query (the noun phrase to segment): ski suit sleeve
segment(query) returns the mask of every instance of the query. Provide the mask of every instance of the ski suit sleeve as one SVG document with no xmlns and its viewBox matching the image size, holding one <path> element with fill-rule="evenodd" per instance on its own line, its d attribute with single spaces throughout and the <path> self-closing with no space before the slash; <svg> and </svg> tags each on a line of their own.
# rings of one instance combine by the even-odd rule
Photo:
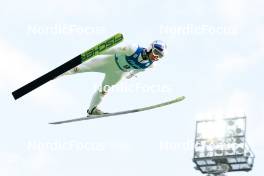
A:
<svg viewBox="0 0 264 176">
<path fill-rule="evenodd" d="M 135 75 L 141 72 L 146 71 L 144 69 L 138 70 L 140 69 L 136 70 L 132 70 L 126 78 L 129 79 L 133 77 L 138 77 Z"/>
<path fill-rule="evenodd" d="M 125 77 L 128 79 L 132 78 L 133 77 L 137 77 L 138 72 L 139 73 L 143 73 L 142 72 L 146 71 L 146 69 L 136 69 L 138 70 L 133 70 Z M 153 64 L 148 68 L 154 68 L 154 64 Z"/>
</svg>

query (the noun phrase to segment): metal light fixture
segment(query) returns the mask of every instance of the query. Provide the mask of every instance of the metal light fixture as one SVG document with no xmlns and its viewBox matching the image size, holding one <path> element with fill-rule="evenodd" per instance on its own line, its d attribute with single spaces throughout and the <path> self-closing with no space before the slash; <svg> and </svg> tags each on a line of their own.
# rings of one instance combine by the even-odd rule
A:
<svg viewBox="0 0 264 176">
<path fill-rule="evenodd" d="M 254 161 L 254 155 L 246 142 L 245 138 L 246 126 L 246 117 L 236 117 L 232 118 L 218 120 L 202 120 L 196 122 L 196 129 L 194 149 L 194 154 L 193 161 L 196 165 L 195 168 L 205 174 L 220 175 L 227 172 L 238 171 L 249 171 L 252 169 Z"/>
</svg>

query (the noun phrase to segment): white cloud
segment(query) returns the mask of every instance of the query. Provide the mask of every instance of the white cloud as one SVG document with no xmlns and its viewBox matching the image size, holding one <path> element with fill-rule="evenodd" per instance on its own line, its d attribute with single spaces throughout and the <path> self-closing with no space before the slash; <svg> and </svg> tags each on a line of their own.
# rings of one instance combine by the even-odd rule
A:
<svg viewBox="0 0 264 176">
<path fill-rule="evenodd" d="M 45 68 L 45 64 L 37 62 L 29 57 L 25 54 L 17 49 L 13 47 L 3 40 L 0 39 L 0 57 L 1 61 L 0 68 L 0 90 L 6 90 L 10 91 L 10 95 L 11 97 L 11 92 L 36 78 L 34 75 L 43 73 L 47 72 L 51 68 Z M 31 98 L 33 98 L 33 102 L 38 103 L 54 110 L 58 109 L 57 106 L 59 105 L 62 107 L 69 102 L 70 106 L 77 102 L 76 101 L 73 95 L 69 92 L 61 87 L 56 86 L 53 82 L 49 83 L 49 84 L 39 88 L 31 92 Z"/>
<path fill-rule="evenodd" d="M 257 64 L 258 60 L 256 57 L 246 57 L 238 55 L 229 55 L 224 58 L 221 63 L 217 64 L 215 67 L 216 72 L 218 76 L 223 77 L 227 76 L 234 73 L 240 73 L 248 71 L 253 66 Z"/>
<path fill-rule="evenodd" d="M 247 14 L 247 8 L 248 4 L 246 0 L 217 0 L 216 3 L 216 9 L 219 14 L 223 17 L 224 17 L 225 20 L 229 22 L 243 22 L 245 16 L 246 18 Z"/>
<path fill-rule="evenodd" d="M 264 53 L 264 32 L 263 34 L 264 29 L 264 25 L 257 25 L 256 28 L 256 33 L 257 47 L 259 48 L 257 48 L 259 52 L 261 58 L 262 57 L 263 59 Z"/>
<path fill-rule="evenodd" d="M 47 175 L 48 171 L 47 168 L 51 168 L 50 167 L 55 161 L 54 159 L 49 153 L 45 152 L 39 152 L 31 153 L 27 155 L 23 155 L 13 152 L 6 152 L 4 153 L 0 153 L 0 175 L 11 176 L 16 176 L 21 175 L 19 176 L 34 175 Z"/>
<path fill-rule="evenodd" d="M 14 48 L 7 44 L 8 43 L 0 39 L 0 57 L 1 61 L 0 68 L 0 74 L 1 82 L 0 87 L 6 86 L 7 83 L 9 87 L 9 84 L 13 85 L 18 83 L 20 84 L 24 82 L 33 78 L 33 73 L 40 69 L 37 65 L 34 65 L 26 55 L 20 52 Z"/>
<path fill-rule="evenodd" d="M 8 17 L 12 19 L 14 17 L 21 17 L 21 14 L 25 16 L 30 16 L 30 19 L 34 19 L 38 20 L 44 18 L 52 18 L 55 16 L 61 15 L 65 17 L 70 17 L 73 15 L 78 16 L 82 16 L 92 18 L 88 21 L 92 21 L 94 16 L 97 15 L 97 19 L 104 16 L 107 16 L 107 10 L 104 3 L 101 3 L 95 0 L 92 0 L 88 2 L 84 0 L 68 1 L 58 0 L 54 1 L 50 0 L 42 1 L 24 0 L 26 1 L 18 1 L 16 2 L 16 6 L 13 5 L 12 1 L 6 1 L 5 4 L 0 6 L 0 9 L 3 14 L 10 14 Z M 30 8 L 26 5 L 24 4 L 30 4 L 35 8 Z M 35 13 L 35 16 L 31 15 Z"/>
<path fill-rule="evenodd" d="M 250 101 L 250 97 L 249 93 L 241 91 L 237 90 L 239 91 L 236 91 L 229 97 L 226 109 L 227 113 L 227 114 L 231 114 L 235 115 L 239 114 L 243 115 L 244 113 L 249 111 Z"/>
<path fill-rule="evenodd" d="M 210 107 L 205 111 L 204 112 L 200 112 L 196 115 L 196 119 L 198 120 L 207 119 L 220 119 L 225 118 L 238 116 L 242 116 L 246 115 L 249 111 L 250 109 L 250 105 L 251 101 L 250 94 L 246 92 L 238 90 L 236 90 L 227 98 L 225 99 L 227 100 L 222 102 L 224 103 L 214 106 Z"/>
<path fill-rule="evenodd" d="M 14 153 L 7 152 L 3 153 L 0 153 L 0 175 L 3 175 L 14 176 L 19 174 L 19 170 L 15 167 L 18 165 L 21 158 L 16 154 Z M 17 169 L 14 169 L 15 168 Z"/>
</svg>

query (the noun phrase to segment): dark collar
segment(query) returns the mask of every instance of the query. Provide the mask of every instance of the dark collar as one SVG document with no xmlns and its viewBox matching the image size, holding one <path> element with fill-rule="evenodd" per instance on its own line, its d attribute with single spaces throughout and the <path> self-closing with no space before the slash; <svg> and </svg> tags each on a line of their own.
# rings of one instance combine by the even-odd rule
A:
<svg viewBox="0 0 264 176">
<path fill-rule="evenodd" d="M 149 53 L 148 53 L 146 48 L 145 47 L 142 51 L 141 55 L 142 55 L 143 60 L 149 60 Z"/>
</svg>

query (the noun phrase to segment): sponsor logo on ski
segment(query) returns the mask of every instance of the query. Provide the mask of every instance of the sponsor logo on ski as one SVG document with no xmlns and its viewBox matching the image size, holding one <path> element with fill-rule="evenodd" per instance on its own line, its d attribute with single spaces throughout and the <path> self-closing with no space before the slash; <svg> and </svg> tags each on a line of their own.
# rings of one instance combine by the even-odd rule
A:
<svg viewBox="0 0 264 176">
<path fill-rule="evenodd" d="M 110 38 L 104 42 L 83 53 L 81 54 L 82 58 L 83 59 L 90 58 L 97 55 L 107 49 L 113 46 L 123 40 L 123 35 L 119 34 L 120 35 L 116 35 Z"/>
</svg>

